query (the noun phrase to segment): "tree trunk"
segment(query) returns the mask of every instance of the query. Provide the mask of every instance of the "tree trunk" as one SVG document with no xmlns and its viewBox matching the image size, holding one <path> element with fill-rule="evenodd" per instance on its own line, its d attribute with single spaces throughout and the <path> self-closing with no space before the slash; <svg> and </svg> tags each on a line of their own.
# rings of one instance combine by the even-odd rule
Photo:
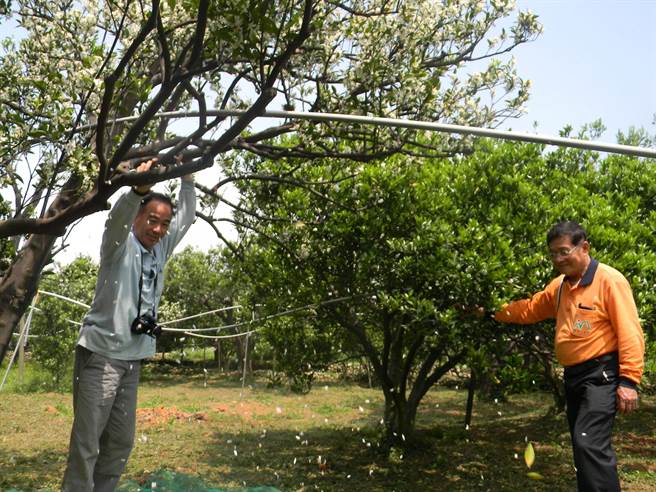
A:
<svg viewBox="0 0 656 492">
<path fill-rule="evenodd" d="M 412 445 L 414 438 L 415 424 L 417 409 L 417 404 L 407 400 L 404 396 L 396 393 L 385 391 L 385 405 L 384 422 L 386 430 L 384 446 L 388 450 L 394 447 L 407 448 Z"/>
<path fill-rule="evenodd" d="M 369 361 L 365 356 L 363 359 L 363 363 L 365 367 L 366 372 L 368 381 L 368 388 L 373 388 L 373 383 L 371 374 L 371 370 L 370 366 Z"/>
<path fill-rule="evenodd" d="M 214 357 L 217 369 L 221 372 L 222 372 L 222 350 L 221 341 L 217 339 Z"/>
<path fill-rule="evenodd" d="M 28 308 L 37 290 L 42 270 L 50 260 L 50 254 L 57 236 L 33 235 L 17 255 L 0 283 L 0 362 L 3 360 L 12 334 L 24 314 Z"/>
<path fill-rule="evenodd" d="M 552 389 L 552 395 L 554 404 L 549 413 L 557 415 L 561 413 L 565 410 L 566 402 L 565 388 L 562 379 L 557 373 L 553 366 L 552 361 L 550 356 L 543 356 L 544 374 Z"/>
<path fill-rule="evenodd" d="M 4 358 L 10 339 L 20 320 L 28 308 L 37 290 L 42 270 L 51 261 L 51 252 L 57 236 L 51 235 L 34 234 L 29 237 L 24 246 L 18 253 L 0 283 L 0 364 Z M 77 196 L 80 180 L 75 176 L 71 176 L 57 197 L 47 210 L 46 217 L 53 215 L 68 207 Z"/>
</svg>

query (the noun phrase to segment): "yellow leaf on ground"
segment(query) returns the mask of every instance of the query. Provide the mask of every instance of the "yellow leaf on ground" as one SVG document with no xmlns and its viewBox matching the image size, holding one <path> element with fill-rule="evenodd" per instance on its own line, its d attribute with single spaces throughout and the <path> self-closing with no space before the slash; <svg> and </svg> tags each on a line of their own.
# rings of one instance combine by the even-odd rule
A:
<svg viewBox="0 0 656 492">
<path fill-rule="evenodd" d="M 527 475 L 530 478 L 534 480 L 543 480 L 544 478 L 540 473 L 534 472 L 528 472 Z"/>
</svg>

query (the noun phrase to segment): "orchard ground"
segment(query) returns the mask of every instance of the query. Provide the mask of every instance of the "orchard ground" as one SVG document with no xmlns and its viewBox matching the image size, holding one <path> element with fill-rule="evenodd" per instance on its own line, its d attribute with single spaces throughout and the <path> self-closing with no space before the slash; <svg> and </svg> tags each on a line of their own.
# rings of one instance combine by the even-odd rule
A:
<svg viewBox="0 0 656 492">
<path fill-rule="evenodd" d="M 269 388 L 264 374 L 258 375 L 243 389 L 238 376 L 180 366 L 149 366 L 144 370 L 139 396 L 136 444 L 123 479 L 143 482 L 152 472 L 166 470 L 201 477 L 208 486 L 236 488 L 269 485 L 283 491 L 412 491 L 435 490 L 455 491 L 492 490 L 572 491 L 575 485 L 568 433 L 563 415 L 547 415 L 551 404 L 550 395 L 538 392 L 511 396 L 507 402 L 475 401 L 472 424 L 467 430 L 463 424 L 467 390 L 452 385 L 433 388 L 420 407 L 417 423 L 420 439 L 418 449 L 404 453 L 396 449 L 387 457 L 377 449 L 383 405 L 382 392 L 339 380 L 332 374 L 320 374 L 309 394 L 297 395 L 279 387 Z M 9 384 L 0 395 L 0 411 L 5 423 L 0 438 L 0 489 L 57 490 L 65 465 L 72 416 L 71 393 L 19 392 L 13 370 Z M 614 443 L 619 459 L 623 491 L 656 491 L 656 397 L 645 395 L 637 412 L 617 419 Z M 530 479 L 523 456 L 528 440 L 534 445 L 536 459 L 530 471 L 540 473 L 542 480 Z"/>
</svg>

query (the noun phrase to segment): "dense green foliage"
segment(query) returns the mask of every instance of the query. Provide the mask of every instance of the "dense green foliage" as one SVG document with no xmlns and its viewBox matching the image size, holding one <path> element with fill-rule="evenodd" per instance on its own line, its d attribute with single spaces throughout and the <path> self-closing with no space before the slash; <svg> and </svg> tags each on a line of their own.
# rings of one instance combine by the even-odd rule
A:
<svg viewBox="0 0 656 492">
<path fill-rule="evenodd" d="M 331 333 L 329 352 L 369 358 L 388 401 L 389 435 L 411 434 L 416 407 L 429 387 L 455 366 L 467 362 L 497 384 L 505 382 L 523 389 L 538 378 L 557 389 L 551 358 L 551 328 L 549 322 L 535 330 L 501 327 L 490 318 L 478 319 L 468 309 L 477 305 L 494 312 L 506 300 L 523 297 L 543 288 L 555 273 L 546 254 L 545 233 L 554 222 L 567 219 L 580 221 L 590 233 L 594 256 L 624 272 L 633 286 L 646 331 L 651 337 L 654 321 L 654 269 L 656 265 L 656 246 L 653 233 L 653 195 L 656 185 L 656 167 L 652 161 L 567 150 L 548 152 L 539 145 L 480 142 L 474 154 L 446 159 L 394 158 L 354 167 L 333 159 L 304 168 L 303 184 L 313 184 L 312 193 L 306 187 L 281 184 L 244 183 L 241 190 L 248 204 L 270 218 L 263 235 L 250 237 L 244 264 L 254 279 L 252 295 L 274 312 L 289 306 L 316 303 L 316 317 L 311 320 L 317 333 Z M 308 330 L 308 323 L 280 326 L 273 324 L 267 333 L 273 344 L 291 351 L 290 343 L 297 341 L 296 353 L 306 351 L 306 358 L 316 358 L 302 333 Z M 294 161 L 260 162 L 271 174 L 284 175 L 286 169 L 302 167 Z M 338 298 L 345 300 L 324 306 L 319 303 Z M 534 372 L 543 365 L 544 379 Z M 289 336 L 295 325 L 299 335 Z M 524 355 L 512 358 L 513 351 Z"/>
<path fill-rule="evenodd" d="M 534 13 L 517 11 L 512 2 L 406 0 L 390 4 L 387 0 L 334 2 L 309 0 L 236 2 L 230 1 L 77 2 L 41 0 L 0 2 L 0 14 L 12 17 L 18 29 L 0 44 L 0 188 L 13 196 L 9 213 L 0 216 L 0 237 L 27 235 L 22 255 L 9 252 L 0 281 L 0 357 L 4 357 L 11 336 L 37 290 L 42 269 L 49 263 L 56 238 L 78 219 L 104 209 L 110 196 L 124 186 L 158 182 L 213 167 L 214 186 L 201 186 L 203 216 L 226 244 L 216 224 L 226 220 L 223 204 L 236 208 L 223 194 L 235 178 L 223 179 L 235 156 L 245 154 L 312 158 L 338 156 L 361 160 L 400 153 L 442 154 L 463 148 L 462 138 L 435 138 L 430 148 L 416 142 L 415 131 L 373 126 L 276 121 L 267 130 L 249 130 L 249 125 L 266 107 L 421 119 L 487 126 L 522 113 L 530 84 L 518 75 L 508 51 L 535 38 L 542 30 Z M 174 118 L 160 118 L 157 113 L 198 108 L 198 118 L 178 126 Z M 158 156 L 158 170 L 140 175 L 128 172 L 142 160 Z M 235 119 L 207 114 L 214 107 L 249 111 Z M 270 179 L 251 169 L 245 179 Z"/>
<path fill-rule="evenodd" d="M 83 306 L 44 294 L 40 294 L 32 320 L 30 333 L 36 337 L 29 339 L 29 349 L 34 359 L 47 373 L 51 378 L 44 386 L 49 389 L 69 388 L 73 358 L 80 324 L 87 309 Z M 41 290 L 58 294 L 87 305 L 91 303 L 97 275 L 97 266 L 89 257 L 80 257 L 57 272 L 46 275 L 41 284 Z"/>
</svg>

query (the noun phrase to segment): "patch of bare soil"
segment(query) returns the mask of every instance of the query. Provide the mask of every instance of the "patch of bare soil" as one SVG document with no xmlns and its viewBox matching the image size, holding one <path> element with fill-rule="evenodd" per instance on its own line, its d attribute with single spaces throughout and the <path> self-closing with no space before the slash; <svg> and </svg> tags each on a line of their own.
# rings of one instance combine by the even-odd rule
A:
<svg viewBox="0 0 656 492">
<path fill-rule="evenodd" d="M 202 412 L 185 412 L 173 407 L 168 407 L 161 406 L 161 407 L 137 409 L 137 423 L 142 426 L 154 426 L 163 424 L 174 421 L 204 421 L 207 419 L 207 415 Z"/>
</svg>

